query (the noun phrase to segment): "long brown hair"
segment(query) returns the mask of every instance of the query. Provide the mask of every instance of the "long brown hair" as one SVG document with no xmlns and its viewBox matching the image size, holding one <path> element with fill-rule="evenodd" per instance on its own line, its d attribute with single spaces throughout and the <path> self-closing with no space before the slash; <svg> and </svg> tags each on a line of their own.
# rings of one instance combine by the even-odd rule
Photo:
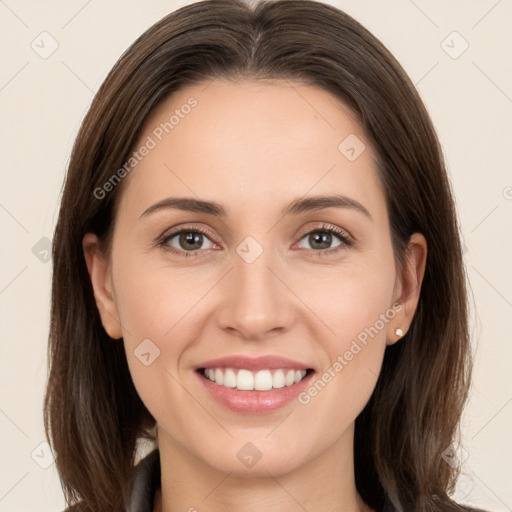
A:
<svg viewBox="0 0 512 512">
<path fill-rule="evenodd" d="M 264 79 L 289 79 L 319 86 L 335 95 L 354 111 L 378 155 L 378 172 L 385 189 L 397 268 L 402 269 L 407 242 L 412 232 L 422 232 L 428 243 L 428 258 L 418 307 L 410 329 L 402 340 L 386 349 L 382 370 L 371 399 L 356 421 L 355 450 L 356 485 L 364 501 L 376 510 L 413 512 L 461 510 L 450 498 L 458 472 L 443 460 L 442 454 L 459 435 L 459 421 L 468 392 L 471 369 L 465 277 L 457 217 L 440 145 L 428 114 L 409 77 L 381 42 L 350 16 L 331 6 L 311 0 L 262 1 L 254 5 L 240 0 L 208 0 L 185 6 L 163 18 L 135 41 L 116 63 L 97 93 L 81 127 L 72 152 L 53 241 L 53 269 L 51 323 L 49 338 L 49 375 L 44 406 L 44 419 L 48 439 L 58 454 L 56 463 L 68 504 L 79 502 L 78 511 L 123 511 L 130 495 L 130 478 L 137 439 L 150 436 L 155 421 L 138 396 L 131 379 L 122 343 L 111 340 L 102 327 L 81 247 L 85 232 L 96 232 L 108 246 L 122 183 L 100 199 L 94 193 L 122 167 L 140 134 L 145 119 L 165 97 L 183 87 L 217 77 Z"/>
</svg>

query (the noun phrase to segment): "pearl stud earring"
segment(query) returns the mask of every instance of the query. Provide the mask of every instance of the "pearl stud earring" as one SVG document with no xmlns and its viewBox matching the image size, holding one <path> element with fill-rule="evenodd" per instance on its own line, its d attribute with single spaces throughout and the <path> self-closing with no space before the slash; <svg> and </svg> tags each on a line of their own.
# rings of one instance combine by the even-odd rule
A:
<svg viewBox="0 0 512 512">
<path fill-rule="evenodd" d="M 404 334 L 403 333 L 402 329 L 398 328 L 395 330 L 395 334 L 400 337 Z"/>
</svg>

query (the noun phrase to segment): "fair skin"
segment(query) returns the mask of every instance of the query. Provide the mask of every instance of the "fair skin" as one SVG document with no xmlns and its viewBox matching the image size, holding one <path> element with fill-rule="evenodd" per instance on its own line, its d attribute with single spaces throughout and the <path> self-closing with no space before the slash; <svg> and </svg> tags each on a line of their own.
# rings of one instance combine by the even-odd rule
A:
<svg viewBox="0 0 512 512">
<path fill-rule="evenodd" d="M 123 338 L 132 379 L 141 398 L 157 422 L 162 475 L 154 510 L 163 512 L 186 511 L 235 512 L 368 511 L 355 486 L 353 456 L 354 421 L 372 395 L 386 347 L 397 342 L 396 327 L 407 333 L 416 309 L 428 250 L 422 234 L 411 235 L 404 272 L 395 269 L 384 191 L 377 174 L 374 151 L 357 121 L 337 98 L 321 88 L 283 80 L 265 83 L 248 80 L 219 80 L 178 90 L 155 110 L 146 123 L 137 147 L 192 96 L 199 103 L 157 144 L 126 179 L 116 218 L 111 253 L 101 254 L 96 235 L 89 233 L 83 239 L 84 252 L 104 327 L 112 338 Z M 295 400 L 268 414 L 246 414 L 233 411 L 212 399 L 193 369 L 202 361 L 234 354 L 251 356 L 276 354 L 309 364 L 318 379 L 367 327 L 371 326 L 397 303 L 402 306 L 357 355 L 307 405 Z M 342 194 L 363 205 L 369 216 L 356 209 L 331 207 L 281 215 L 281 210 L 297 198 Z M 226 211 L 226 216 L 164 208 L 140 217 L 147 208 L 169 197 L 189 197 L 219 203 Z M 207 235 L 199 236 L 195 252 L 180 243 L 179 235 L 165 241 L 181 254 L 195 253 L 188 257 L 166 251 L 154 242 L 160 235 L 181 228 L 205 228 Z M 327 249 L 315 244 L 309 233 L 325 233 L 325 226 L 340 228 L 355 240 L 348 246 L 334 233 Z M 352 133 L 367 147 L 353 162 L 346 158 L 337 146 Z M 250 264 L 235 250 L 248 235 L 258 242 L 264 251 Z M 160 355 L 146 367 L 133 352 L 147 338 L 160 349 Z M 256 446 L 262 457 L 252 468 L 242 464 L 236 453 L 249 441 Z"/>
</svg>

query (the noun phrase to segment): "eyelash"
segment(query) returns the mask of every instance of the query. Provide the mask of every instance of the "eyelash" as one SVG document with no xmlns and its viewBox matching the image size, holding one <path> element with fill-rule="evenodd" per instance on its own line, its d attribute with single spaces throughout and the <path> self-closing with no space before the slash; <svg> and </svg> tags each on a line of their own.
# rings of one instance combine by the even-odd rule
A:
<svg viewBox="0 0 512 512">
<path fill-rule="evenodd" d="M 314 233 L 323 233 L 334 234 L 340 239 L 342 243 L 334 248 L 321 250 L 309 249 L 304 249 L 313 252 L 319 257 L 323 257 L 335 254 L 353 245 L 353 239 L 344 231 L 337 227 L 321 224 L 301 235 L 299 241 L 305 237 Z M 213 243 L 212 237 L 210 233 L 201 228 L 195 227 L 184 227 L 170 233 L 166 233 L 157 240 L 157 245 L 164 250 L 182 257 L 197 257 L 205 250 L 186 251 L 176 249 L 168 244 L 169 240 L 183 233 L 199 233 L 207 237 Z"/>
</svg>

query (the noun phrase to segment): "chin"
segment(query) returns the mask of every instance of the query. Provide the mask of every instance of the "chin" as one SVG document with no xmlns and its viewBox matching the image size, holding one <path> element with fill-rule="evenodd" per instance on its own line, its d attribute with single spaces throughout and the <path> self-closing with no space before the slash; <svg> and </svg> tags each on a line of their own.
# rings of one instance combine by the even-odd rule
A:
<svg viewBox="0 0 512 512">
<path fill-rule="evenodd" d="M 258 436 L 253 443 L 248 436 L 244 436 L 243 441 L 231 441 L 220 446 L 221 452 L 208 450 L 207 457 L 202 456 L 203 461 L 217 471 L 230 474 L 237 477 L 263 477 L 285 475 L 295 470 L 304 463 L 303 458 L 298 456 L 300 452 L 297 448 L 297 443 L 287 446 L 283 443 L 271 443 Z M 301 448 L 303 455 L 305 449 Z"/>
</svg>

